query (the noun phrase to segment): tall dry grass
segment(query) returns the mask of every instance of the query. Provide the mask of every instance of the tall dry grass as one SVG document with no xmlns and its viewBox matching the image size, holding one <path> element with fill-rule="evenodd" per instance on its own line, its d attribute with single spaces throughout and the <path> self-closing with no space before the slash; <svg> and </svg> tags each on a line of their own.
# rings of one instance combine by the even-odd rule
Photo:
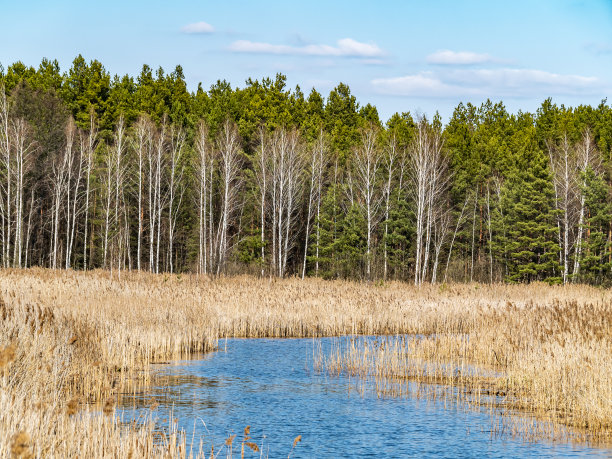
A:
<svg viewBox="0 0 612 459">
<path fill-rule="evenodd" d="M 426 286 L 419 288 L 397 282 L 381 286 L 340 281 L 260 279 L 249 277 L 211 279 L 195 276 L 122 273 L 121 279 L 101 271 L 85 273 L 34 269 L 0 271 L 0 406 L 0 457 L 187 457 L 208 454 L 210 445 L 193 445 L 171 426 L 167 438 L 158 439 L 152 420 L 135 426 L 123 425 L 113 417 L 116 402 L 123 392 L 136 390 L 150 381 L 150 363 L 182 358 L 215 348 L 218 337 L 296 337 L 353 334 L 414 334 L 423 336 L 413 357 L 432 364 L 459 361 L 492 366 L 505 373 L 507 389 L 533 395 L 546 386 L 550 400 L 572 400 L 564 407 L 554 406 L 560 417 L 579 416 L 598 423 L 604 428 L 610 419 L 605 397 L 610 393 L 604 377 L 609 361 L 609 329 L 606 321 L 591 327 L 599 314 L 609 314 L 610 293 L 583 286 L 557 288 L 540 285 L 520 286 L 499 285 L 484 287 L 477 285 Z M 214 445 L 215 455 L 229 452 L 227 445 Z M 571 388 L 581 394 L 570 399 L 566 392 Z M 583 339 L 578 347 L 573 337 L 580 332 Z M 571 310 L 579 323 L 565 316 Z M 545 313 L 533 304 L 548 305 Z M 586 305 L 598 301 L 600 310 Z M 554 385 L 545 378 L 559 379 Z M 536 399 L 528 395 L 529 402 L 534 405 Z M 564 304 L 576 305 L 566 311 Z M 587 376 L 588 384 L 579 381 Z"/>
<path fill-rule="evenodd" d="M 354 340 L 346 344 L 339 344 L 329 355 L 319 355 L 319 365 L 331 373 L 346 373 L 375 381 L 378 388 L 387 395 L 399 396 L 412 392 L 409 383 L 442 385 L 455 388 L 451 391 L 442 391 L 446 397 L 449 393 L 459 401 L 486 406 L 500 410 L 503 414 L 523 413 L 542 421 L 543 430 L 530 426 L 528 437 L 549 436 L 557 423 L 570 428 L 560 431 L 567 438 L 601 444 L 612 444 L 612 303 L 607 292 L 593 291 L 585 287 L 566 289 L 540 286 L 544 290 L 556 291 L 557 298 L 539 303 L 530 301 L 525 304 L 508 303 L 504 306 L 481 305 L 475 308 L 477 313 L 474 321 L 464 333 L 457 333 L 454 327 L 440 329 L 433 335 L 387 337 L 375 340 Z M 573 294 L 581 290 L 584 296 L 579 301 Z"/>
</svg>

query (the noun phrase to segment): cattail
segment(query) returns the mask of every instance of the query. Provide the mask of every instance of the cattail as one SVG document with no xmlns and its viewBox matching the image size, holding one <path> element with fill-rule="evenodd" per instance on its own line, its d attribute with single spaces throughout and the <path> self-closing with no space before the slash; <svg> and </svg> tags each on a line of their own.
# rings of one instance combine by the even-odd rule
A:
<svg viewBox="0 0 612 459">
<path fill-rule="evenodd" d="M 225 441 L 225 445 L 230 446 L 231 446 L 233 442 L 235 437 L 236 437 L 236 434 L 229 436 Z"/>
<path fill-rule="evenodd" d="M 108 398 L 103 408 L 103 413 L 107 415 L 108 415 L 112 414 L 114 407 L 115 401 L 113 397 L 109 397 L 111 398 Z"/>
<path fill-rule="evenodd" d="M 18 459 L 29 459 L 34 457 L 31 451 L 31 440 L 28 434 L 24 431 L 20 431 L 14 435 L 11 440 L 11 457 Z"/>
<path fill-rule="evenodd" d="M 294 449 L 296 445 L 300 442 L 301 442 L 302 437 L 303 436 L 299 435 L 294 439 L 293 443 L 293 447 Z"/>
<path fill-rule="evenodd" d="M 66 408 L 66 412 L 68 415 L 72 415 L 76 414 L 78 410 L 79 402 L 78 398 L 72 398 L 67 404 Z"/>
<path fill-rule="evenodd" d="M 16 352 L 16 348 L 15 344 L 11 344 L 0 350 L 0 370 L 14 361 Z"/>
</svg>

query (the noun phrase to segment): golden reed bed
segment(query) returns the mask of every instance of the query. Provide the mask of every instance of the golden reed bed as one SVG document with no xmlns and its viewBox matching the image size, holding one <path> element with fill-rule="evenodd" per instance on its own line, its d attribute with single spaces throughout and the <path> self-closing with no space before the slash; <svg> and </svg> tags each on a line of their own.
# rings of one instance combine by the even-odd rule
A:
<svg viewBox="0 0 612 459">
<path fill-rule="evenodd" d="M 328 359 L 328 368 L 372 375 L 372 360 L 380 377 L 412 377 L 418 362 L 485 365 L 503 375 L 503 390 L 512 395 L 516 407 L 540 411 L 568 424 L 586 427 L 604 436 L 612 429 L 612 362 L 611 355 L 612 293 L 584 286 L 552 287 L 541 285 L 456 285 L 415 287 L 398 282 L 381 286 L 340 281 L 259 279 L 247 276 L 215 279 L 193 276 L 122 273 L 120 278 L 101 271 L 87 273 L 34 269 L 0 271 L 0 433 L 0 457 L 185 457 L 210 455 L 210 446 L 223 455 L 231 450 L 229 445 L 193 445 L 175 428 L 161 441 L 155 437 L 152 421 L 133 427 L 122 425 L 112 416 L 119 394 L 148 383 L 150 363 L 176 359 L 213 349 L 220 337 L 295 337 L 352 334 L 412 334 L 428 336 L 416 345 L 396 345 L 395 358 L 364 359 L 355 351 L 349 366 L 347 353 Z M 498 381 L 488 381 L 480 388 L 474 379 L 471 390 L 501 390 Z M 435 370 L 427 378 L 445 376 Z"/>
</svg>

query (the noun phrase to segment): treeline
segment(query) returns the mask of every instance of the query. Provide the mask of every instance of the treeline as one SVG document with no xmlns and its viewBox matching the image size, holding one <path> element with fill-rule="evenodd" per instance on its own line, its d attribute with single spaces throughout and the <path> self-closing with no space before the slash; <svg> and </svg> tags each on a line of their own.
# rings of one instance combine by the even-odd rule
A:
<svg viewBox="0 0 612 459">
<path fill-rule="evenodd" d="M 502 103 L 460 104 L 445 126 L 437 115 L 431 120 L 408 113 L 394 114 L 384 125 L 372 105 L 360 106 L 346 85 L 340 83 L 326 98 L 313 89 L 306 97 L 299 87 L 288 89 L 284 75 L 246 82 L 244 88 L 232 88 L 225 80 L 190 94 L 180 66 L 170 74 L 144 66 L 137 78 L 111 76 L 98 61 L 86 62 L 80 55 L 65 73 L 55 61 L 43 60 L 37 69 L 16 63 L 0 71 L 0 257 L 3 267 L 43 266 L 78 269 L 144 270 L 156 272 L 255 273 L 266 276 L 313 275 L 329 278 L 400 279 L 416 282 L 494 281 L 612 284 L 612 177 L 611 173 L 612 109 L 605 100 L 598 106 L 564 107 L 546 100 L 535 113 L 509 114 Z"/>
</svg>

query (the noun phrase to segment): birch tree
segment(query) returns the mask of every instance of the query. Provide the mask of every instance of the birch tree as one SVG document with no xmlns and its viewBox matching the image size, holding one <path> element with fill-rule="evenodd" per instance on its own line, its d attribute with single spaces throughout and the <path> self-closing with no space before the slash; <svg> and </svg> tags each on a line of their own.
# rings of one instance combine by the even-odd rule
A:
<svg viewBox="0 0 612 459">
<path fill-rule="evenodd" d="M 4 193 L 0 208 L 2 220 L 2 258 L 4 267 L 9 267 L 10 261 L 9 257 L 11 241 L 11 229 L 12 198 L 11 194 L 12 186 L 12 179 L 11 168 L 13 159 L 11 154 L 12 150 L 10 126 L 9 107 L 3 83 L 0 87 L 0 152 L 2 163 L 2 170 L 4 177 L 2 185 Z"/>
<path fill-rule="evenodd" d="M 83 211 L 83 192 L 82 188 L 83 174 L 87 166 L 86 149 L 83 142 L 79 142 L 79 148 L 72 148 L 66 152 L 68 156 L 67 161 L 68 174 L 66 184 L 66 248 L 65 269 L 71 268 L 72 253 L 77 233 L 77 221 Z M 72 130 L 75 137 L 78 133 L 73 120 L 69 119 L 68 125 L 67 129 Z"/>
<path fill-rule="evenodd" d="M 388 262 L 388 249 L 389 227 L 391 196 L 392 186 L 398 155 L 397 142 L 394 134 L 388 141 L 385 157 L 386 181 L 384 189 L 385 212 L 384 219 L 384 231 L 383 242 L 384 246 L 383 265 L 383 279 L 387 280 Z"/>
<path fill-rule="evenodd" d="M 84 142 L 85 154 L 85 160 L 86 164 L 85 169 L 86 180 L 85 189 L 84 220 L 83 266 L 83 270 L 87 270 L 87 251 L 88 241 L 89 219 L 89 214 L 91 187 L 91 180 L 94 162 L 94 153 L 97 147 L 98 141 L 98 133 L 95 118 L 95 113 L 92 108 L 90 112 L 90 121 L 89 130 L 86 136 L 86 142 Z"/>
<path fill-rule="evenodd" d="M 578 166 L 576 163 L 577 158 L 573 153 L 566 133 L 564 135 L 560 145 L 554 145 L 550 142 L 547 144 L 549 152 L 550 167 L 552 172 L 556 206 L 558 210 L 557 219 L 557 225 L 559 244 L 559 263 L 562 268 L 562 279 L 564 284 L 568 282 L 570 249 L 573 244 L 570 240 L 571 232 L 575 225 L 575 207 L 578 190 L 575 189 L 575 185 L 578 185 Z"/>
<path fill-rule="evenodd" d="M 236 126 L 231 121 L 226 120 L 217 139 L 217 146 L 219 158 L 219 164 L 221 180 L 221 193 L 220 218 L 216 237 L 217 257 L 216 272 L 218 276 L 225 268 L 230 247 L 230 237 L 229 233 L 231 220 L 238 208 L 238 195 L 241 185 L 240 168 L 242 163 L 241 158 L 240 142 Z"/>
<path fill-rule="evenodd" d="M 315 213 L 316 215 L 316 248 L 317 252 L 316 256 L 318 259 L 319 239 L 319 219 L 321 198 L 322 176 L 327 163 L 327 144 L 325 140 L 323 130 L 321 129 L 318 139 L 310 150 L 309 167 L 309 190 L 307 212 L 305 238 L 303 263 L 302 268 L 302 279 L 305 279 L 308 252 L 310 233 L 310 223 Z"/>
<path fill-rule="evenodd" d="M 65 129 L 65 146 L 62 152 L 57 155 L 52 163 L 52 248 L 50 256 L 52 269 L 57 269 L 58 265 L 60 239 L 60 219 L 64 205 L 64 196 L 68 195 L 69 189 L 71 162 L 73 158 L 73 152 L 76 129 L 74 123 L 69 121 Z"/>
<path fill-rule="evenodd" d="M 268 193 L 268 186 L 270 179 L 270 155 L 269 150 L 270 148 L 268 136 L 262 126 L 259 131 L 259 147 L 256 154 L 254 164 L 254 169 L 257 183 L 260 215 L 260 255 L 261 275 L 263 278 L 265 271 L 265 248 L 266 242 L 265 238 L 266 218 L 266 197 Z"/>
<path fill-rule="evenodd" d="M 184 166 L 182 163 L 182 158 L 184 150 L 185 136 L 183 129 L 172 126 L 170 139 L 171 141 L 169 162 L 168 207 L 168 249 L 169 269 L 172 274 L 174 271 L 173 257 L 174 247 L 174 241 L 176 226 L 185 189 L 183 180 L 184 170 Z"/>
<path fill-rule="evenodd" d="M 213 161 L 212 147 L 209 138 L 209 131 L 207 125 L 201 120 L 198 126 L 195 140 L 196 158 L 196 168 L 198 188 L 198 211 L 199 233 L 198 256 L 198 273 L 203 274 L 208 273 L 210 261 L 208 257 L 208 252 L 207 247 L 212 241 L 207 242 L 208 234 L 207 228 L 208 216 L 207 210 L 209 205 L 212 206 L 212 202 L 209 199 L 209 187 L 212 188 L 212 183 L 210 183 L 209 172 L 212 173 Z"/>
<path fill-rule="evenodd" d="M 29 128 L 25 120 L 20 118 L 12 121 L 12 133 L 15 158 L 15 187 L 15 229 L 13 261 L 13 266 L 22 268 L 23 246 L 24 241 L 23 216 L 24 210 L 25 178 L 30 166 L 30 157 L 35 149 L 35 143 L 31 140 Z"/>
<path fill-rule="evenodd" d="M 290 131 L 280 127 L 274 134 L 271 147 L 271 161 L 272 165 L 270 189 L 270 199 L 272 206 L 272 240 L 273 244 L 272 257 L 274 271 L 277 276 L 284 277 L 287 267 L 288 255 L 295 245 L 296 235 L 294 230 L 298 198 L 302 190 L 302 171 L 303 163 L 302 148 L 300 142 L 299 134 L 296 130 Z"/>
<path fill-rule="evenodd" d="M 134 133 L 134 147 L 136 152 L 137 170 L 137 195 L 138 205 L 137 209 L 138 215 L 137 251 L 136 260 L 137 270 L 141 272 L 142 248 L 144 224 L 144 188 L 146 185 L 145 180 L 146 176 L 145 173 L 146 161 L 151 155 L 151 151 L 153 147 L 153 133 L 154 127 L 148 117 L 141 116 L 136 123 Z"/>
<path fill-rule="evenodd" d="M 429 126 L 425 119 L 421 119 L 417 124 L 416 135 L 411 147 L 410 156 L 410 161 L 412 180 L 412 191 L 415 205 L 416 223 L 416 239 L 415 243 L 416 251 L 414 283 L 418 285 L 422 284 L 427 277 L 432 234 L 436 215 L 441 215 L 441 208 L 444 204 L 439 199 L 447 186 L 449 178 L 447 173 L 447 162 L 442 150 L 443 143 L 439 132 Z"/>
<path fill-rule="evenodd" d="M 152 148 L 147 150 L 147 182 L 148 232 L 149 254 L 149 270 L 156 273 L 159 272 L 159 249 L 161 237 L 161 217 L 164 204 L 164 196 L 162 196 L 162 176 L 165 165 L 166 139 L 166 124 L 164 119 L 160 128 L 154 133 L 153 144 Z"/>
<path fill-rule="evenodd" d="M 587 185 L 585 181 L 586 173 L 588 169 L 598 169 L 600 165 L 601 159 L 597 150 L 594 145 L 592 135 L 589 129 L 585 129 L 581 140 L 576 147 L 577 159 L 577 183 L 579 190 L 579 202 L 578 225 L 576 240 L 576 247 L 572 277 L 573 282 L 576 282 L 580 272 L 584 233 L 586 205 L 585 189 Z"/>
<path fill-rule="evenodd" d="M 115 257 L 117 262 L 117 267 L 120 271 L 121 265 L 121 258 L 123 254 L 123 247 L 122 238 L 124 235 L 123 218 L 123 207 L 120 201 L 123 197 L 123 182 L 125 170 L 124 156 L 126 143 L 124 118 L 121 115 L 115 129 L 114 136 L 114 144 L 107 148 L 105 160 L 105 172 L 103 180 L 103 185 L 105 193 L 104 226 L 103 265 L 107 268 L 113 269 L 113 260 L 111 259 L 109 264 L 109 257 Z"/>
<path fill-rule="evenodd" d="M 383 197 L 378 182 L 381 165 L 383 160 L 380 150 L 377 145 L 378 135 L 378 131 L 373 127 L 369 127 L 361 131 L 361 142 L 359 146 L 354 149 L 353 164 L 354 178 L 353 183 L 355 187 L 356 193 L 359 197 L 358 202 L 364 213 L 366 221 L 366 275 L 367 279 L 371 279 L 372 250 L 372 243 L 373 233 L 380 217 L 380 208 Z"/>
</svg>

